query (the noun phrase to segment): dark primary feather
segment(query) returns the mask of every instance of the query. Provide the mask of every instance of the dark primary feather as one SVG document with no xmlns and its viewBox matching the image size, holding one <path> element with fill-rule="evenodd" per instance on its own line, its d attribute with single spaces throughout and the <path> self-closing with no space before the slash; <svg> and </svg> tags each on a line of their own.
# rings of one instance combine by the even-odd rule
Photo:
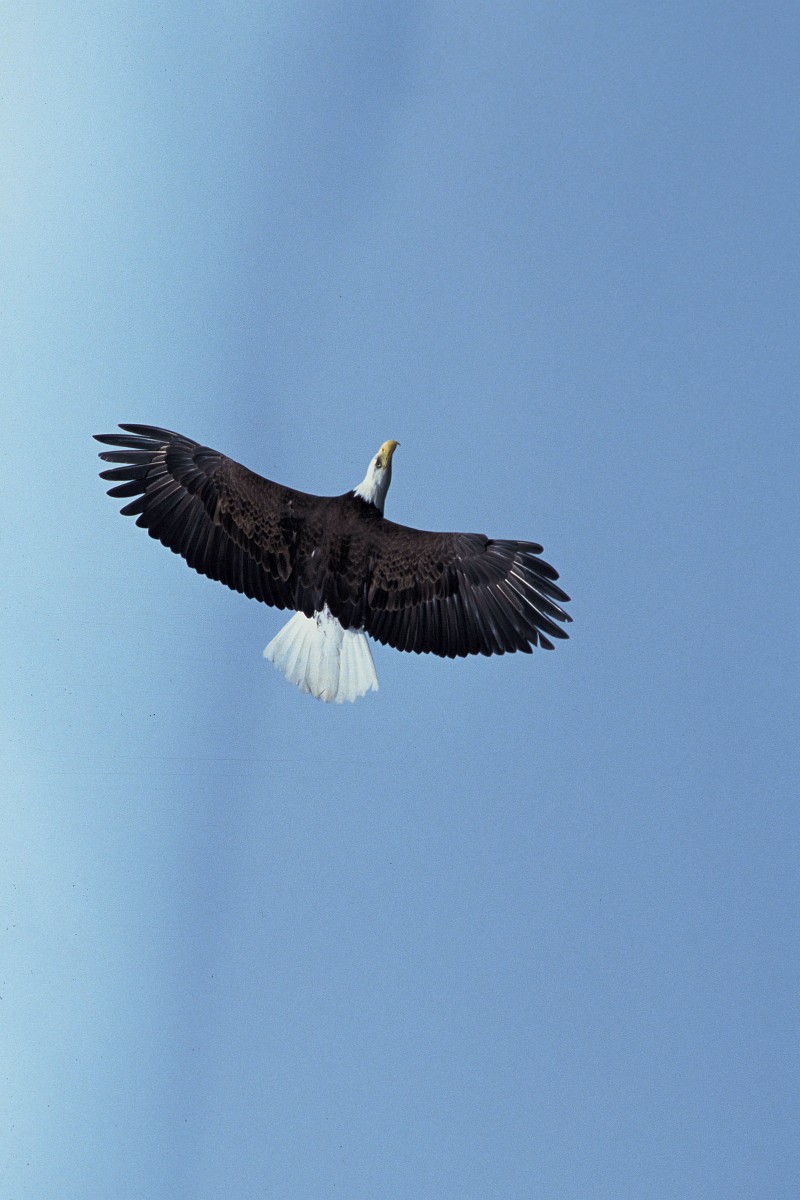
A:
<svg viewBox="0 0 800 1200">
<path fill-rule="evenodd" d="M 378 641 L 404 651 L 428 652 L 447 657 L 532 650 L 532 646 L 553 647 L 552 639 L 568 637 L 562 625 L 572 619 L 560 606 L 570 598 L 557 586 L 558 573 L 539 556 L 543 548 L 536 543 L 491 539 L 479 534 L 437 533 L 416 530 L 384 519 L 377 509 L 349 492 L 340 497 L 319 497 L 290 489 L 261 477 L 226 456 L 171 431 L 152 426 L 124 424 L 121 433 L 95 435 L 99 442 L 117 448 L 100 453 L 101 460 L 115 465 L 100 474 L 113 484 L 108 494 L 127 501 L 121 511 L 201 573 L 268 605 L 302 611 L 310 616 L 326 604 L 345 627 L 362 628 Z"/>
</svg>

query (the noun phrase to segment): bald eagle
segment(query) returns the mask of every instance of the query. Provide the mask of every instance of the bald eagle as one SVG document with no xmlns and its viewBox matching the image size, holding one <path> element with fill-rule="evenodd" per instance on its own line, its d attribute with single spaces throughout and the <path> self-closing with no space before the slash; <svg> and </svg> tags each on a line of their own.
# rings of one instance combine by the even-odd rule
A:
<svg viewBox="0 0 800 1200">
<path fill-rule="evenodd" d="M 266 479 L 220 453 L 172 431 L 147 425 L 121 424 L 122 433 L 95 435 L 97 441 L 116 448 L 99 454 L 102 461 L 117 464 L 100 475 L 113 483 L 108 495 L 129 500 L 120 510 L 199 572 L 263 603 L 296 612 L 263 652 L 299 689 L 324 701 L 352 701 L 379 685 L 366 635 L 397 649 L 452 658 L 475 654 L 530 653 L 533 646 L 553 649 L 552 638 L 568 637 L 561 624 L 572 620 L 560 605 L 570 599 L 557 585 L 558 573 L 539 557 L 543 547 L 533 542 L 492 539 L 480 534 L 426 532 L 390 522 L 383 515 L 397 441 L 385 441 L 370 463 L 362 483 L 339 497 L 322 497 L 297 491 Z"/>
</svg>

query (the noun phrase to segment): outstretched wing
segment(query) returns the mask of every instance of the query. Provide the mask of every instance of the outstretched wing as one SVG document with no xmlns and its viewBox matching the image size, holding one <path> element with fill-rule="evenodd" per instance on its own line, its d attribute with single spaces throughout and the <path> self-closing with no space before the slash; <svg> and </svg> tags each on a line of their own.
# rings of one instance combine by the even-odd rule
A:
<svg viewBox="0 0 800 1200">
<path fill-rule="evenodd" d="M 257 600 L 279 608 L 295 607 L 292 579 L 297 543 L 319 498 L 302 493 L 267 480 L 220 453 L 172 431 L 146 425 L 123 424 L 124 433 L 95 435 L 98 442 L 118 448 L 99 455 L 106 462 L 119 464 L 101 472 L 101 477 L 114 483 L 108 492 L 112 497 L 130 498 L 121 513 L 138 518 L 135 523 L 187 561 L 195 570 Z"/>
<path fill-rule="evenodd" d="M 378 641 L 404 651 L 428 652 L 447 657 L 532 650 L 536 644 L 552 650 L 552 638 L 568 637 L 561 625 L 572 619 L 559 605 L 570 599 L 557 585 L 558 573 L 539 556 L 543 547 L 534 543 L 491 539 L 479 534 L 428 533 L 386 521 L 374 508 L 351 496 L 324 498 L 302 493 L 265 479 L 229 458 L 176 433 L 152 426 L 125 424 L 122 433 L 95 435 L 99 442 L 117 448 L 99 455 L 113 466 L 100 475 L 113 483 L 109 495 L 129 500 L 121 510 L 199 572 L 250 597 L 279 608 L 293 608 L 310 614 L 327 603 L 345 627 L 361 627 Z"/>
<path fill-rule="evenodd" d="M 539 556 L 543 547 L 531 542 L 490 539 L 478 534 L 430 533 L 383 521 L 375 541 L 363 623 L 368 633 L 377 640 L 401 650 L 433 653 L 447 658 L 479 653 L 487 655 L 518 651 L 531 652 L 533 645 L 553 649 L 552 638 L 564 639 L 568 636 L 561 625 L 573 619 L 559 606 L 570 599 L 557 585 L 558 573 Z"/>
</svg>

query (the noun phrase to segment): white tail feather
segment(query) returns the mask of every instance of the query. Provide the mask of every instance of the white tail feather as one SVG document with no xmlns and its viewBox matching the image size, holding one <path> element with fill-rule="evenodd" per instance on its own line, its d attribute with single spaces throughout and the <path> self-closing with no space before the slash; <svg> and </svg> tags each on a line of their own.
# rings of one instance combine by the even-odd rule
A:
<svg viewBox="0 0 800 1200">
<path fill-rule="evenodd" d="M 378 682 L 367 638 L 363 632 L 351 629 L 345 630 L 325 606 L 323 611 L 309 618 L 302 613 L 296 613 L 264 650 L 264 657 L 271 661 L 299 689 L 327 702 L 354 701 L 368 691 L 378 689 Z"/>
</svg>

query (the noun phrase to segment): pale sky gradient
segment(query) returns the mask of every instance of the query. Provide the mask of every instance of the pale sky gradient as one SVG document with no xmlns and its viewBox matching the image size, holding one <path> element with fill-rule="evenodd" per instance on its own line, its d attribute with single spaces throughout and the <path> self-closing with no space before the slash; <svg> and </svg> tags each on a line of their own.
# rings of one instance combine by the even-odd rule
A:
<svg viewBox="0 0 800 1200">
<path fill-rule="evenodd" d="M 30 3 L 0 8 L 3 273 L 2 657 L 7 699 L 0 718 L 3 919 L 0 958 L 0 1196 L 15 1200 L 321 1199 L 552 1200 L 794 1199 L 800 1192 L 798 1137 L 798 194 L 800 11 L 795 3 L 305 3 Z M 381 691 L 350 706 L 324 706 L 298 694 L 260 655 L 285 618 L 200 577 L 126 521 L 104 494 L 92 436 L 125 420 L 166 424 L 288 484 L 330 494 L 354 485 L 382 440 L 399 439 L 386 515 L 409 524 L 540 540 L 573 598 L 571 640 L 551 653 L 451 663 L 375 649 Z"/>
</svg>

